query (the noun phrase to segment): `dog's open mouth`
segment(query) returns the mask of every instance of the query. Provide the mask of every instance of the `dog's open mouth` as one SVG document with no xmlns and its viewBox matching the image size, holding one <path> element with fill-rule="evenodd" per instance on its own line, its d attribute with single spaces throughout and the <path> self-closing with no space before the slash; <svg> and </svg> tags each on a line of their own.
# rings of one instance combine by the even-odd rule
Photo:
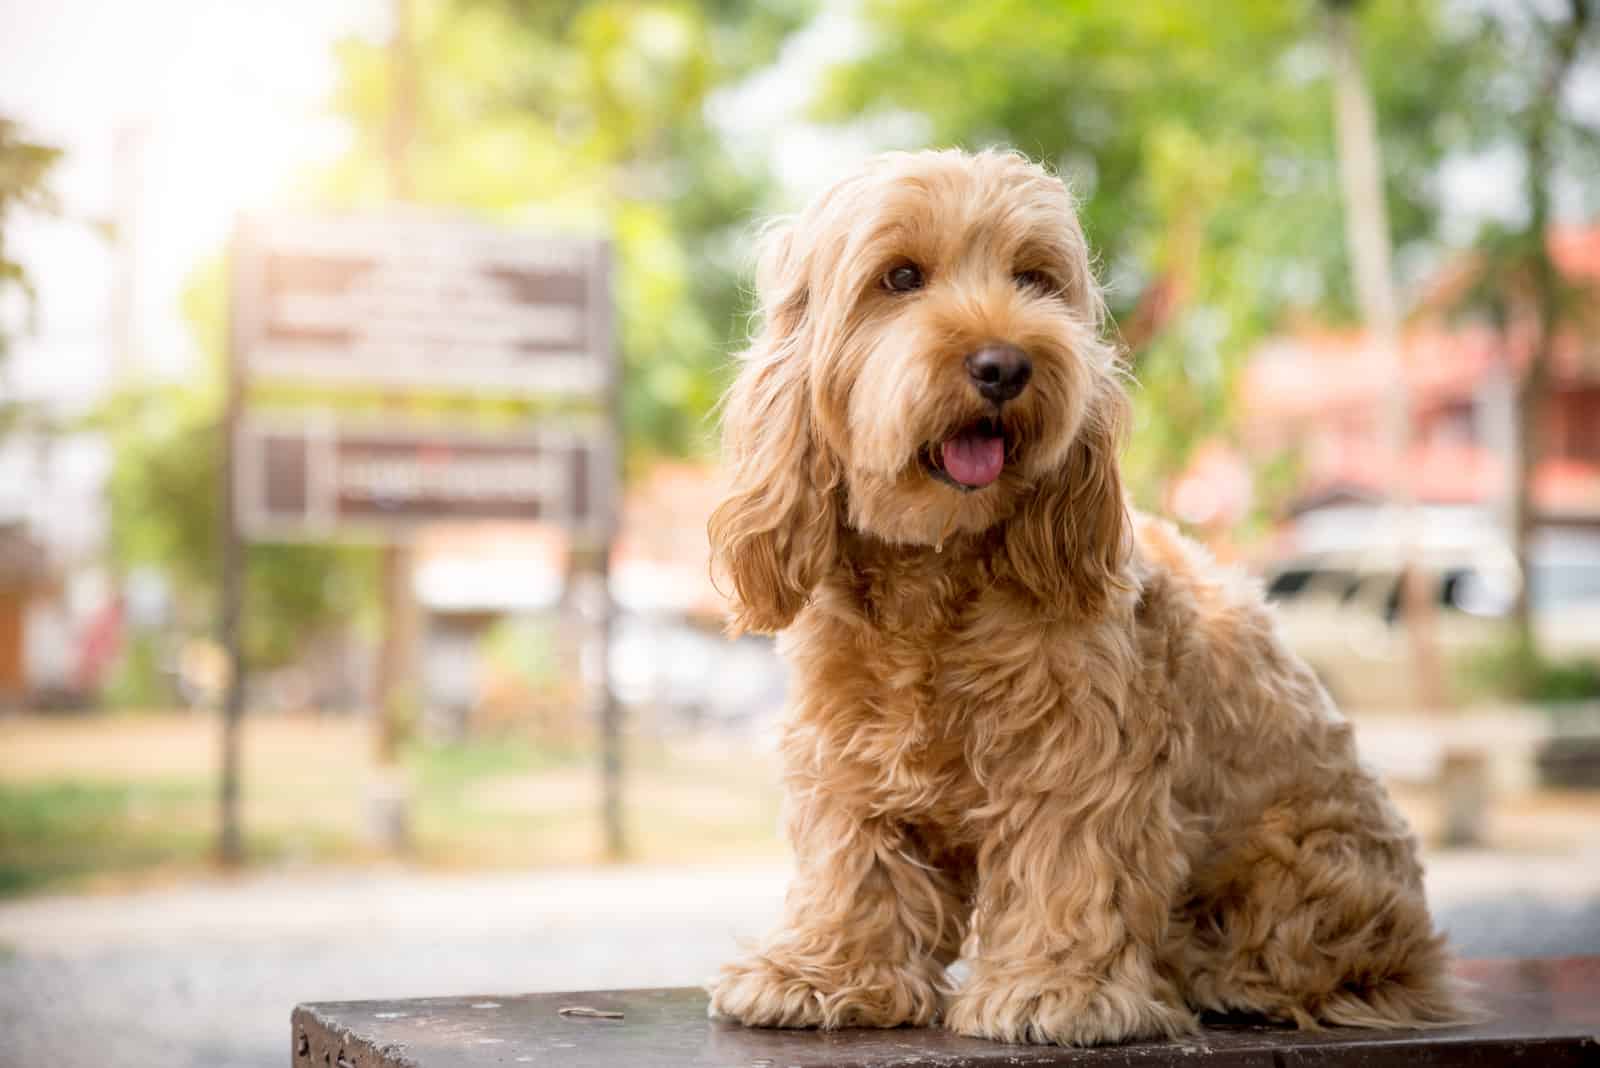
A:
<svg viewBox="0 0 1600 1068">
<path fill-rule="evenodd" d="M 1004 429 L 998 418 L 986 417 L 964 427 L 941 443 L 927 445 L 922 452 L 922 462 L 932 476 L 962 490 L 980 489 L 997 481 L 1003 471 L 1007 449 Z"/>
</svg>

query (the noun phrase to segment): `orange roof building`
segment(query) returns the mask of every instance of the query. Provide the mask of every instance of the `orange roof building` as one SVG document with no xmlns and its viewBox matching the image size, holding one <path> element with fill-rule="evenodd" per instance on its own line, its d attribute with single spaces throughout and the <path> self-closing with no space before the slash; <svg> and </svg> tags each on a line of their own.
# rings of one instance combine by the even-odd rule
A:
<svg viewBox="0 0 1600 1068">
<path fill-rule="evenodd" d="M 1385 412 L 1392 386 L 1389 360 L 1363 332 L 1306 328 L 1274 339 L 1259 350 L 1242 377 L 1245 450 L 1258 459 L 1293 448 L 1303 464 L 1295 503 L 1301 507 L 1332 497 L 1385 499 L 1391 486 L 1392 464 L 1384 438 Z M 1442 294 L 1458 289 L 1462 268 L 1449 271 L 1401 336 L 1401 354 L 1414 434 L 1401 472 L 1422 504 L 1498 506 L 1509 492 L 1515 383 L 1531 354 L 1531 334 L 1514 323 L 1504 333 L 1484 323 L 1451 323 L 1443 310 L 1451 302 Z M 1543 456 L 1535 474 L 1534 501 L 1542 521 L 1600 526 L 1600 326 L 1568 328 L 1556 338 L 1549 399 L 1539 417 Z M 1551 252 L 1570 283 L 1600 285 L 1600 227 L 1552 235 Z"/>
</svg>

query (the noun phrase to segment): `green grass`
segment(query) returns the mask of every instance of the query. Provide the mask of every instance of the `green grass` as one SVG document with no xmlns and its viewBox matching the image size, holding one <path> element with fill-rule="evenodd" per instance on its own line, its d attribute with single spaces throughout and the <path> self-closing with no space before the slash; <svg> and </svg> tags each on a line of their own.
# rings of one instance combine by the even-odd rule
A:
<svg viewBox="0 0 1600 1068">
<path fill-rule="evenodd" d="M 454 743 L 411 746 L 406 753 L 405 762 L 422 797 L 441 800 L 458 795 L 470 785 L 493 777 L 530 774 L 554 768 L 578 765 L 588 759 L 581 751 L 559 751 L 539 746 L 525 738 L 508 735 L 500 738 L 473 739 Z"/>
<path fill-rule="evenodd" d="M 1461 659 L 1458 670 L 1461 687 L 1469 697 L 1486 697 L 1553 705 L 1600 699 L 1600 662 L 1582 658 L 1556 658 L 1543 655 L 1514 640 L 1500 645 L 1475 650 Z"/>
<path fill-rule="evenodd" d="M 406 755 L 414 793 L 413 830 L 419 860 L 454 866 L 514 866 L 592 862 L 602 858 L 602 837 L 598 814 L 597 755 L 583 748 L 549 749 L 513 735 L 440 746 L 415 746 Z M 748 855 L 769 856 L 776 854 L 779 795 L 776 771 L 763 759 L 693 757 L 666 747 L 632 738 L 624 756 L 624 817 L 633 859 L 663 862 Z"/>
<path fill-rule="evenodd" d="M 210 797 L 203 783 L 187 781 L 133 782 L 47 781 L 39 783 L 0 783 L 0 896 L 10 896 L 74 882 L 93 874 L 144 870 L 195 855 L 209 844 L 210 829 L 194 817 Z"/>
<path fill-rule="evenodd" d="M 0 898 L 57 890 L 111 889 L 192 875 L 212 869 L 217 815 L 210 746 L 194 744 L 204 721 L 166 720 L 163 735 L 148 734 L 137 721 L 108 718 L 68 739 L 71 743 L 27 749 L 27 741 L 64 729 L 57 723 L 23 725 L 36 736 L 13 731 L 12 742 L 29 754 L 28 775 L 0 780 Z M 413 744 L 404 751 L 402 767 L 412 792 L 413 863 L 454 868 L 503 868 L 591 862 L 602 858 L 596 756 L 580 746 L 556 747 L 510 732 L 451 744 Z M 253 865 L 285 862 L 357 864 L 379 859 L 365 839 L 366 800 L 371 771 L 357 733 L 328 734 L 313 723 L 255 737 L 247 752 L 243 798 L 247 860 Z M 778 803 L 777 776 L 764 758 L 732 753 L 708 757 L 633 739 L 626 755 L 625 814 L 635 859 L 662 862 L 775 854 Z M 153 766 L 124 761 L 121 754 L 159 742 L 165 752 L 195 755 Z M 103 754 L 86 764 L 82 748 L 92 744 Z"/>
<path fill-rule="evenodd" d="M 51 780 L 37 783 L 0 783 L 0 899 L 47 891 L 78 889 L 92 883 L 121 885 L 166 873 L 187 874 L 213 866 L 216 844 L 216 796 L 212 784 L 191 780 L 127 781 Z M 246 823 L 244 843 L 247 863 L 270 864 L 286 860 L 323 861 L 358 858 L 360 846 L 350 834 L 312 825 L 253 827 Z"/>
</svg>

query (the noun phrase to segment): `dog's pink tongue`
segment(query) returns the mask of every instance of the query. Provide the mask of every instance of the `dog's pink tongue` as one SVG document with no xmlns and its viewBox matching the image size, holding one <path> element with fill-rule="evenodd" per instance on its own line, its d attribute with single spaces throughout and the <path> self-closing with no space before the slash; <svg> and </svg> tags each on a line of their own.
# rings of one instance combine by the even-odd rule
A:
<svg viewBox="0 0 1600 1068">
<path fill-rule="evenodd" d="M 942 447 L 942 464 L 947 474 L 956 481 L 973 488 L 989 485 L 999 478 L 1004 464 L 1004 438 L 997 436 L 986 436 L 971 431 L 945 441 Z"/>
</svg>

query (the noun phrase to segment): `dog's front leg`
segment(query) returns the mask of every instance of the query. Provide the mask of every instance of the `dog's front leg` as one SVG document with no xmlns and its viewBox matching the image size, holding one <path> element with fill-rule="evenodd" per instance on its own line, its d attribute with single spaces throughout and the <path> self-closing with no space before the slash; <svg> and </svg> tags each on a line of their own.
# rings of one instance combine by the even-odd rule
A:
<svg viewBox="0 0 1600 1068">
<path fill-rule="evenodd" d="M 899 825 L 877 816 L 863 817 L 808 790 L 794 801 L 789 830 L 797 857 L 797 874 L 787 895 L 784 924 L 751 959 L 726 967 L 711 989 L 711 1013 L 754 1026 L 831 1028 L 931 1023 L 940 1008 L 945 967 L 958 951 L 965 927 L 962 896 L 954 880 L 923 857 L 919 846 Z"/>
<path fill-rule="evenodd" d="M 1184 1033 L 1194 1028 L 1194 1018 L 1155 964 L 1170 910 L 1187 871 L 1171 815 L 1166 775 L 1159 766 L 1134 768 L 1114 760 L 1053 789 L 1029 794 L 1024 783 L 1010 783 L 1009 796 L 996 796 L 997 818 L 980 853 L 975 926 L 977 949 L 969 982 L 952 1001 L 945 1024 L 960 1033 L 1004 1041 L 1086 1045 Z"/>
</svg>

